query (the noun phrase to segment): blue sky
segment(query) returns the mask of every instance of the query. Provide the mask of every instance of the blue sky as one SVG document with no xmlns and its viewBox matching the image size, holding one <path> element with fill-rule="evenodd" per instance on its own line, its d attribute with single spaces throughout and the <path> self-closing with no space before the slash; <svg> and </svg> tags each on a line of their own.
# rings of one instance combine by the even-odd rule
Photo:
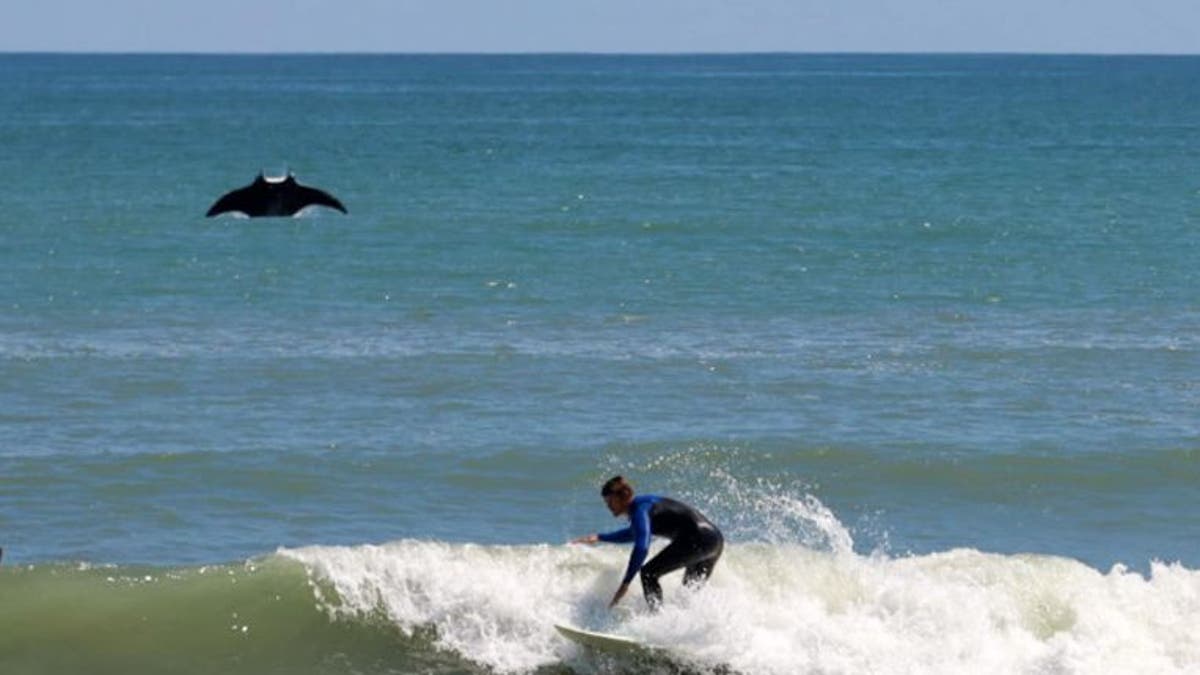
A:
<svg viewBox="0 0 1200 675">
<path fill-rule="evenodd" d="M 375 52 L 718 52 L 775 51 L 1141 53 L 1200 54 L 1200 0 L 194 0 L 4 0 L 0 20 L 0 51 Z"/>
</svg>

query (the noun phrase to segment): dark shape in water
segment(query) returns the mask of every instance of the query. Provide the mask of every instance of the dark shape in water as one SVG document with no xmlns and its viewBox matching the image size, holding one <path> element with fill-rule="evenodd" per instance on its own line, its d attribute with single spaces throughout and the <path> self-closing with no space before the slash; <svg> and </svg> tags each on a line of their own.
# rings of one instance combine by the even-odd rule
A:
<svg viewBox="0 0 1200 675">
<path fill-rule="evenodd" d="M 210 217 L 228 212 L 240 212 L 250 217 L 279 216 L 290 216 L 311 205 L 319 205 L 335 209 L 344 213 L 349 213 L 341 202 L 331 195 L 321 190 L 299 184 L 290 172 L 286 177 L 266 177 L 261 171 L 256 179 L 248 186 L 231 191 L 218 199 L 208 211 L 205 217 Z"/>
</svg>

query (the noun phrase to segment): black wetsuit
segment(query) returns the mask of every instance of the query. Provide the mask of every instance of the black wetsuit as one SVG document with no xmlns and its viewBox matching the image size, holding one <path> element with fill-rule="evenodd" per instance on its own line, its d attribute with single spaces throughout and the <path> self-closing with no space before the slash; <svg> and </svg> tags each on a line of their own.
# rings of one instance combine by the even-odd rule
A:
<svg viewBox="0 0 1200 675">
<path fill-rule="evenodd" d="M 630 527 L 599 535 L 600 540 L 614 543 L 633 542 L 634 546 L 623 581 L 626 585 L 640 572 L 644 595 L 651 607 L 656 607 L 662 603 L 662 590 L 658 580 L 662 575 L 685 567 L 684 584 L 691 584 L 706 580 L 723 551 L 723 536 L 713 524 L 694 508 L 673 499 L 652 495 L 641 495 L 634 498 L 629 509 Z M 672 542 L 648 562 L 644 562 L 648 553 L 651 535 L 664 536 Z"/>
</svg>

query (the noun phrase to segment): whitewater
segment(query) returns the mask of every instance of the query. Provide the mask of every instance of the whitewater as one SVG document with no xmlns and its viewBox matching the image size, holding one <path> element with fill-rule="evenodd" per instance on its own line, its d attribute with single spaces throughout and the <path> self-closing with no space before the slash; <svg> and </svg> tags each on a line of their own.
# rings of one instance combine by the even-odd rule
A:
<svg viewBox="0 0 1200 675">
<path fill-rule="evenodd" d="M 1148 577 L 1117 566 L 1102 572 L 1072 559 L 1043 555 L 999 555 L 966 548 L 913 556 L 853 553 L 849 533 L 814 499 L 791 502 L 792 509 L 808 514 L 832 546 L 823 551 L 796 543 L 746 543 L 730 545 L 710 583 L 700 591 L 667 584 L 668 602 L 660 612 L 650 612 L 636 599 L 610 613 L 606 600 L 619 582 L 626 552 L 607 547 L 552 545 L 509 547 L 402 541 L 375 546 L 302 548 L 278 553 L 304 564 L 321 606 L 339 621 L 384 617 L 406 634 L 426 633 L 436 646 L 497 672 L 520 673 L 563 663 L 606 671 L 648 666 L 597 659 L 559 637 L 551 625 L 562 622 L 630 637 L 669 650 L 671 664 L 655 664 L 663 673 L 680 666 L 698 672 L 783 673 L 1183 673 L 1200 671 L 1200 641 L 1192 621 L 1200 610 L 1200 573 L 1177 564 L 1152 563 Z"/>
</svg>

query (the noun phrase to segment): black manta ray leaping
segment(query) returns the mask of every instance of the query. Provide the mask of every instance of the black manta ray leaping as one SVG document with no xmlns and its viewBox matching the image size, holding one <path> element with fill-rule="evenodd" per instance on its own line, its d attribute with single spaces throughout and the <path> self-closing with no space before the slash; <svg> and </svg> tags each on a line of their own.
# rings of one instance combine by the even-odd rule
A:
<svg viewBox="0 0 1200 675">
<path fill-rule="evenodd" d="M 229 212 L 239 212 L 251 217 L 278 216 L 291 216 L 308 206 L 317 205 L 328 207 L 345 213 L 349 213 L 341 202 L 331 195 L 321 190 L 299 184 L 290 172 L 284 177 L 266 177 L 261 171 L 254 182 L 247 186 L 232 191 L 219 198 L 207 212 L 206 218 Z"/>
</svg>

